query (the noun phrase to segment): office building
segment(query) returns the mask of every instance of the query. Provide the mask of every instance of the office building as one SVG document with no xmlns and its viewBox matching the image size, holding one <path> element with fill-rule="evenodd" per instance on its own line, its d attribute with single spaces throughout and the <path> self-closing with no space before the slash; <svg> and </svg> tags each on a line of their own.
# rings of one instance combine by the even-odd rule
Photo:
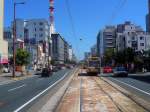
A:
<svg viewBox="0 0 150 112">
<path fill-rule="evenodd" d="M 64 54 L 65 50 L 64 52 L 65 48 L 64 44 L 65 46 L 65 41 L 63 37 L 62 39 L 62 36 L 60 34 L 56 33 L 57 34 L 53 34 L 51 35 L 52 39 L 52 60 L 56 62 L 55 63 L 59 64 L 63 64 L 65 60 L 65 56 L 64 58 L 65 55 Z"/>
<path fill-rule="evenodd" d="M 69 45 L 67 41 L 64 41 L 64 62 L 68 62 L 69 60 Z"/>
<path fill-rule="evenodd" d="M 123 25 L 124 27 L 122 32 L 117 32 L 116 35 L 116 47 L 118 51 L 122 50 L 129 47 L 134 49 L 135 51 L 139 51 L 149 49 L 148 47 L 147 49 L 148 45 L 148 41 L 149 43 L 148 39 L 150 36 L 150 35 L 145 32 L 144 31 L 140 26 L 135 26 L 137 25 L 130 23 L 132 22 L 125 22 Z M 119 29 L 118 27 L 117 29 Z"/>
<path fill-rule="evenodd" d="M 68 57 L 69 61 L 72 61 L 73 57 L 73 50 L 71 44 L 69 47 L 68 53 Z"/>
</svg>

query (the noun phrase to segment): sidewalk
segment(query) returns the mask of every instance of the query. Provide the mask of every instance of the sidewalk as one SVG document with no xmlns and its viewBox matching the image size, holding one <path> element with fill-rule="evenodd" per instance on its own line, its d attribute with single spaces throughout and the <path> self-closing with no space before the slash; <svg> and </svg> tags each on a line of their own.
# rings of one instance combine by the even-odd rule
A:
<svg viewBox="0 0 150 112">
<path fill-rule="evenodd" d="M 25 79 L 31 77 L 33 77 L 35 73 L 35 71 L 31 71 L 30 69 L 29 74 L 21 75 L 21 73 L 20 72 L 16 72 L 15 76 L 16 74 L 16 77 L 14 78 L 12 77 L 12 73 L 1 73 L 0 76 L 0 85 L 10 83 L 16 81 Z"/>
</svg>

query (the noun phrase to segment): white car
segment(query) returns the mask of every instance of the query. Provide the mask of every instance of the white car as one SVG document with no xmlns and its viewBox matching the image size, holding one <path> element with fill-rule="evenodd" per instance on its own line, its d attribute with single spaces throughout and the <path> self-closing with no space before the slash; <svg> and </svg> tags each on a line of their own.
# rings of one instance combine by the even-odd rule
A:
<svg viewBox="0 0 150 112">
<path fill-rule="evenodd" d="M 3 67 L 2 71 L 4 72 L 2 73 L 10 73 L 10 69 L 6 67 Z"/>
</svg>

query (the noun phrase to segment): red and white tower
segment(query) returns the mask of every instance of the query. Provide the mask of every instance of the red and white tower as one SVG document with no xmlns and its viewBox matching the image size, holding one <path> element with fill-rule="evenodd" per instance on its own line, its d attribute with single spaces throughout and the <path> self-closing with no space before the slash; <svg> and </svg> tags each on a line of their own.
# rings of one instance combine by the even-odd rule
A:
<svg viewBox="0 0 150 112">
<path fill-rule="evenodd" d="M 54 19 L 54 0 L 49 0 L 50 6 L 49 10 L 50 12 L 50 34 L 56 33 L 55 32 Z"/>
</svg>

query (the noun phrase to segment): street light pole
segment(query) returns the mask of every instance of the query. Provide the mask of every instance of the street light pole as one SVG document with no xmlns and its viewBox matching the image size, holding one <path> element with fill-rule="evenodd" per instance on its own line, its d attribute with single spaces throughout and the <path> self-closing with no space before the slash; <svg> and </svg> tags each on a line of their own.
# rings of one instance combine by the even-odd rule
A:
<svg viewBox="0 0 150 112">
<path fill-rule="evenodd" d="M 15 51 L 16 52 L 15 48 L 16 40 L 16 3 L 14 3 L 14 16 L 13 29 L 13 77 L 15 77 L 15 64 L 16 66 L 15 59 L 15 53 L 16 55 Z"/>
<path fill-rule="evenodd" d="M 13 77 L 15 77 L 15 73 L 16 63 L 16 5 L 20 4 L 24 4 L 24 2 L 18 3 L 15 2 L 14 5 L 14 16 L 13 21 L 14 19 L 13 26 Z"/>
</svg>

